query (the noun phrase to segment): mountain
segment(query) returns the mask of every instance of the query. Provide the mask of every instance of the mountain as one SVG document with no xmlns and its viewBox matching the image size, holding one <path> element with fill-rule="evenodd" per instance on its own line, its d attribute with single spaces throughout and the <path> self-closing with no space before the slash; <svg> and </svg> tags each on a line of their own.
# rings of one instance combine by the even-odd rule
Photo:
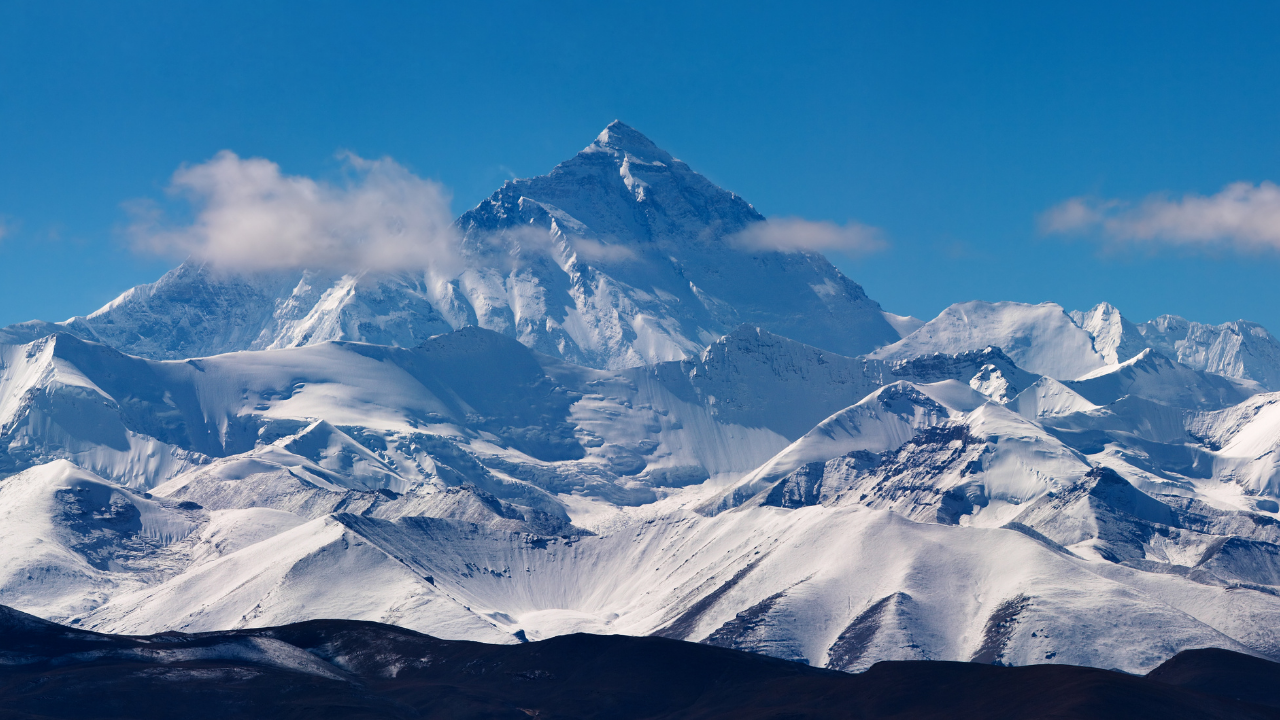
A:
<svg viewBox="0 0 1280 720">
<path fill-rule="evenodd" d="M 1098 405 L 1108 405 L 1126 396 L 1142 397 L 1176 407 L 1218 409 L 1239 403 L 1263 389 L 1254 383 L 1196 370 L 1180 363 L 1174 362 L 1149 347 L 1128 360 L 1096 370 L 1074 381 L 1069 381 L 1064 384 L 1086 399 Z"/>
<path fill-rule="evenodd" d="M 1138 327 L 1122 316 L 1114 306 L 1104 302 L 1097 305 L 1087 312 L 1073 311 L 1068 314 L 1074 322 L 1093 337 L 1095 350 L 1111 365 L 1118 364 L 1130 359 L 1146 348 L 1147 344 Z"/>
<path fill-rule="evenodd" d="M 1257 507 L 1268 509 L 1277 507 L 1274 497 L 1280 496 L 1280 393 L 1269 393 L 1256 396 L 1238 405 L 1214 412 L 1199 413 L 1187 423 L 1189 435 L 1214 452 L 1213 471 L 1215 475 L 1240 484 L 1259 497 L 1256 501 Z"/>
<path fill-rule="evenodd" d="M 823 489 L 821 482 L 812 482 L 815 473 L 820 476 L 822 464 L 831 458 L 848 455 L 859 461 L 899 448 L 913 439 L 921 429 L 940 425 L 954 414 L 972 410 L 985 403 L 986 398 L 969 388 L 954 381 L 945 381 L 932 386 L 899 381 L 876 390 L 861 401 L 830 416 L 751 473 L 711 504 L 703 507 L 704 512 L 714 513 L 735 507 L 769 487 L 775 488 L 763 502 L 777 505 L 780 501 L 779 491 L 788 497 L 783 507 L 800 507 L 817 503 Z"/>
<path fill-rule="evenodd" d="M 84 629 L 115 633 L 243 631 L 324 617 L 388 623 L 448 640 L 512 645 L 579 633 L 661 636 L 858 673 L 881 661 L 969 661 L 1015 665 L 1064 663 L 1144 673 L 1187 649 L 1211 647 L 1280 660 L 1280 492 L 1268 336 L 1239 324 L 1214 330 L 1213 353 L 1196 353 L 1210 331 L 1196 328 L 1161 346 L 1151 324 L 1134 325 L 1109 304 L 1069 315 L 1059 305 L 973 302 L 954 305 L 924 324 L 883 312 L 818 254 L 750 250 L 738 234 L 762 220 L 743 200 L 711 184 L 631 129 L 615 123 L 585 150 L 544 177 L 511 182 L 456 223 L 461 270 L 448 277 L 295 271 L 235 276 L 187 264 L 82 319 L 7 327 L 0 338 L 0 603 Z"/>
<path fill-rule="evenodd" d="M 1076 380 L 1133 359 L 1147 348 L 1192 370 L 1252 383 L 1267 390 L 1280 390 L 1280 342 L 1258 324 L 1241 321 L 1211 326 L 1168 315 L 1136 325 L 1108 303 L 1101 303 L 1089 310 L 1065 312 L 1052 302 L 1034 306 L 1021 303 L 975 301 L 953 305 L 897 342 L 873 351 L 869 357 L 893 361 L 936 353 L 952 354 L 997 346 L 1023 369 L 1062 381 Z"/>
<path fill-rule="evenodd" d="M 1246 321 L 1227 322 L 1217 326 L 1188 321 L 1174 315 L 1165 315 L 1137 326 L 1145 342 L 1151 347 L 1192 368 L 1236 378 L 1252 380 L 1271 390 L 1280 390 L 1280 342 L 1260 325 Z"/>
<path fill-rule="evenodd" d="M 495 288 L 480 322 L 487 326 L 512 325 L 525 343 L 544 352 L 571 342 L 583 352 L 619 357 L 629 351 L 644 361 L 678 359 L 743 322 L 843 355 L 859 355 L 900 337 L 879 307 L 819 254 L 804 252 L 750 251 L 734 248 L 731 237 L 764 219 L 737 195 L 718 188 L 628 126 L 615 121 L 589 147 L 545 176 L 513 181 L 457 220 L 469 249 L 494 256 L 522 250 L 528 226 L 549 230 L 561 263 L 535 262 L 504 277 L 491 266 L 464 276 L 464 283 Z M 503 298 L 504 283 L 508 295 L 525 286 L 522 296 L 538 297 L 562 329 L 516 317 Z M 569 337 L 570 326 L 585 326 L 587 339 Z M 577 309 L 577 316 L 554 309 Z M 599 361 L 587 364 L 619 366 Z"/>
<path fill-rule="evenodd" d="M 952 354 L 983 349 L 990 346 L 998 347 L 1023 369 L 1060 380 L 1073 380 L 1108 364 L 1107 359 L 1095 349 L 1093 337 L 1078 325 L 1056 304 L 1029 305 L 1021 303 L 973 301 L 949 306 L 940 315 L 897 342 L 874 351 L 869 357 L 888 360 L 898 360 L 938 353 Z"/>
<path fill-rule="evenodd" d="M 130 633 L 262 626 L 311 616 L 385 621 L 448 638 L 508 643 L 581 631 L 665 635 L 855 671 L 883 659 L 974 659 L 1023 664 L 1052 660 L 1144 672 L 1182 649 L 1209 645 L 1280 658 L 1276 514 L 1251 494 L 1273 492 L 1238 471 L 1231 429 L 1249 421 L 1252 399 L 1221 410 L 1176 407 L 1129 395 L 1088 399 L 1061 383 L 1023 370 L 997 348 L 892 361 L 842 356 L 743 326 L 710 345 L 699 357 L 616 371 L 585 368 L 536 352 L 502 334 L 471 326 L 408 349 L 342 341 L 181 361 L 144 360 L 64 333 L 0 349 L 0 442 L 10 475 L 0 482 L 6 536 L 0 547 L 0 601 L 84 627 Z M 1050 503 L 1078 497 L 1065 527 Z M 1098 486 L 1098 464 L 1119 472 Z M 1112 492 L 1117 480 L 1147 500 Z M 974 587 L 972 598 L 957 599 L 956 586 Z"/>
<path fill-rule="evenodd" d="M 726 649 L 665 639 L 575 634 L 533 643 L 503 646 L 444 640 L 389 625 L 341 620 L 319 620 L 245 631 L 139 636 L 104 635 L 60 626 L 0 606 L 0 696 L 9 718 L 87 718 L 232 717 L 451 718 L 455 717 L 684 718 L 846 717 L 916 719 L 952 717 L 958 704 L 969 718 L 1037 717 L 1078 718 L 1212 718 L 1259 719 L 1280 717 L 1279 665 L 1221 649 L 1182 652 L 1144 677 L 1060 664 L 1021 668 L 955 663 L 886 662 L 856 676 Z"/>
<path fill-rule="evenodd" d="M 1111 364 L 1121 364 L 1148 348 L 1191 369 L 1255 383 L 1268 390 L 1280 390 L 1280 343 L 1263 326 L 1243 320 L 1214 326 L 1190 321 L 1169 314 L 1140 324 L 1133 324 L 1109 303 L 1101 303 L 1088 311 L 1071 311 L 1071 319 L 1094 338 L 1095 349 Z"/>
<path fill-rule="evenodd" d="M 0 342 L 22 344 L 59 330 L 149 359 L 186 359 L 244 350 L 300 347 L 337 339 L 412 348 L 432 336 L 470 325 L 505 334 L 538 351 L 589 367 L 617 369 L 697 355 L 709 342 L 745 322 L 839 354 L 856 356 L 897 340 L 913 319 L 889 315 L 819 253 L 751 249 L 734 242 L 736 234 L 765 219 L 739 196 L 719 188 L 624 123 L 613 122 L 588 147 L 544 176 L 510 182 L 456 221 L 464 271 L 443 277 L 435 270 L 386 274 L 308 270 L 235 274 L 187 262 L 152 284 L 135 287 L 94 313 L 57 324 L 37 321 L 0 329 Z"/>
</svg>

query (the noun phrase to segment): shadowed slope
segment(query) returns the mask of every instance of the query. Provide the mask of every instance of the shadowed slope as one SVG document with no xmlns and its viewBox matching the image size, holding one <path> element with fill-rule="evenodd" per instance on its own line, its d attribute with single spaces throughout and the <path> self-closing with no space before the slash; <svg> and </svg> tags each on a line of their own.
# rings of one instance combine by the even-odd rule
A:
<svg viewBox="0 0 1280 720">
<path fill-rule="evenodd" d="M 1168 662 L 1148 678 L 1058 664 L 1015 668 L 953 662 L 884 662 L 856 676 L 737 651 L 658 638 L 575 634 L 512 647 L 444 640 L 377 623 L 320 620 L 273 628 L 193 635 L 113 636 L 70 629 L 0 606 L 0 717 L 7 718 L 278 718 L 529 718 L 955 718 L 1280 718 L 1278 710 L 1217 696 L 1221 680 L 1247 668 L 1247 681 L 1264 681 L 1249 699 L 1274 704 L 1278 665 L 1226 651 L 1189 651 Z"/>
</svg>

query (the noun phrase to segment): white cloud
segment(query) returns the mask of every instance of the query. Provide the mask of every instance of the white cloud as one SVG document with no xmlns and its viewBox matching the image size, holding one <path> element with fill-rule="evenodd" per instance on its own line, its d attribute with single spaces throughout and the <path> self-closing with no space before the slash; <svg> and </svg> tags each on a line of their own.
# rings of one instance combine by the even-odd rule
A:
<svg viewBox="0 0 1280 720">
<path fill-rule="evenodd" d="M 1152 196 L 1134 206 L 1114 200 L 1072 198 L 1045 212 L 1040 218 L 1041 231 L 1054 234 L 1099 232 L 1115 241 L 1142 241 L 1189 246 L 1228 245 L 1247 250 L 1265 248 L 1280 249 L 1280 187 L 1269 181 L 1256 185 L 1239 181 L 1210 196 L 1188 194 L 1176 200 L 1163 196 Z"/>
<path fill-rule="evenodd" d="M 586 261 L 620 262 L 633 260 L 637 257 L 635 251 L 629 247 L 619 244 L 606 244 L 590 238 L 573 238 L 571 242 L 571 246 L 578 256 Z"/>
<path fill-rule="evenodd" d="M 634 249 L 623 244 L 603 242 L 593 238 L 548 229 L 540 225 L 514 225 L 493 233 L 478 233 L 467 236 L 469 248 L 482 247 L 481 258 L 487 267 L 500 269 L 504 272 L 509 272 L 519 266 L 522 261 L 535 257 L 545 256 L 563 265 L 572 255 L 583 261 L 614 264 L 635 261 L 638 257 Z M 476 262 L 480 258 L 469 256 L 470 262 Z"/>
<path fill-rule="evenodd" d="M 304 177 L 282 175 L 277 164 L 261 158 L 243 159 L 225 150 L 207 162 L 179 169 L 172 178 L 170 192 L 187 197 L 195 212 L 190 224 L 170 225 L 154 204 L 136 203 L 130 207 L 135 219 L 129 231 L 138 249 L 173 256 L 188 256 L 230 270 L 264 270 L 306 267 L 345 270 L 390 270 L 431 268 L 448 275 L 459 264 L 457 236 L 452 225 L 448 191 L 439 183 L 419 178 L 390 159 L 368 161 L 350 154 L 344 155 L 352 180 L 343 185 L 326 184 Z"/>
<path fill-rule="evenodd" d="M 853 222 L 842 225 L 829 222 L 817 222 L 796 218 L 776 218 L 754 224 L 728 238 L 731 243 L 747 249 L 789 252 L 811 251 L 816 252 L 834 251 L 853 254 L 870 252 L 884 248 L 886 244 L 879 229 Z"/>
<path fill-rule="evenodd" d="M 1103 215 L 1098 203 L 1087 198 L 1077 197 L 1068 200 L 1042 213 L 1039 219 L 1039 226 L 1042 233 L 1049 234 L 1062 234 L 1078 232 L 1093 228 L 1103 220 Z"/>
<path fill-rule="evenodd" d="M 7 239 L 14 237 L 21 227 L 21 221 L 15 219 L 11 216 L 0 215 L 0 244 Z"/>
</svg>

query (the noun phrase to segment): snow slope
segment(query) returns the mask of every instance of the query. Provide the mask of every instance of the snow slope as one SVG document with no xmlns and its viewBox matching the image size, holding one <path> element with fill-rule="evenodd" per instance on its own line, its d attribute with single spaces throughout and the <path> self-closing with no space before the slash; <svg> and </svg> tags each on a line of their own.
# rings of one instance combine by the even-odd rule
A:
<svg viewBox="0 0 1280 720">
<path fill-rule="evenodd" d="M 1181 648 L 1215 644 L 1245 651 L 1276 650 L 1273 629 L 1242 644 L 1153 592 L 1144 592 L 1094 571 L 1091 563 L 1054 549 L 1020 531 L 914 523 L 890 511 L 817 507 L 792 510 L 761 506 L 707 518 L 683 514 L 660 516 L 581 539 L 539 539 L 480 531 L 451 521 L 406 518 L 391 522 L 346 514 L 308 524 L 209 564 L 161 586 L 115 599 L 83 622 L 88 626 L 112 631 L 147 632 L 162 626 L 194 630 L 271 624 L 284 617 L 327 615 L 388 619 L 443 635 L 498 641 L 520 630 L 530 639 L 578 631 L 665 635 L 751 650 L 846 669 L 862 669 L 875 659 L 992 659 L 1014 664 L 1051 660 L 1094 665 L 1109 663 L 1132 672 L 1151 667 Z M 1202 595 L 1259 613 L 1275 613 L 1280 603 L 1274 596 L 1246 591 L 1240 599 L 1227 601 L 1226 589 L 1203 588 Z M 331 584 L 353 573 L 360 582 Z M 351 586 L 367 588 L 358 594 L 343 594 Z"/>
<path fill-rule="evenodd" d="M 1195 416 L 1188 424 L 1190 432 L 1203 443 L 1215 450 L 1213 464 L 1214 475 L 1240 483 L 1253 494 L 1272 497 L 1280 496 L 1280 394 L 1270 393 L 1256 396 L 1239 405 L 1215 412 L 1205 413 Z M 1255 504 L 1260 508 L 1275 509 L 1275 501 L 1263 499 Z"/>
<path fill-rule="evenodd" d="M 1137 326 L 1145 342 L 1152 347 L 1192 368 L 1236 378 L 1252 380 L 1271 390 L 1280 390 L 1280 342 L 1260 325 L 1243 320 L 1214 326 L 1190 321 L 1171 315 L 1165 315 Z"/>
<path fill-rule="evenodd" d="M 1207 398 L 1194 388 L 1240 388 L 1242 383 L 1185 368 L 1151 352 L 1069 384 L 1028 372 L 997 348 L 894 360 L 844 357 L 750 327 L 740 327 L 692 358 L 610 373 L 538 354 L 504 335 L 476 328 L 440 335 L 412 349 L 342 342 L 180 361 L 147 361 L 63 334 L 0 349 L 0 415 L 10 476 L 0 482 L 7 540 L 0 544 L 0 602 L 101 629 L 123 632 L 259 626 L 307 617 L 336 616 L 393 622 L 446 637 L 508 642 L 576 631 L 665 634 L 852 670 L 889 657 L 1025 662 L 1059 659 L 1142 671 L 1187 646 L 1218 645 L 1276 657 L 1280 541 L 1267 439 L 1269 396 Z"/>
<path fill-rule="evenodd" d="M 1114 402 L 1127 394 L 1179 407 L 1215 409 L 1236 404 L 1258 392 L 1261 388 L 1254 383 L 1194 370 L 1180 363 L 1174 362 L 1148 347 L 1126 362 L 1101 368 L 1065 385 L 1095 404 L 1104 405 Z"/>
<path fill-rule="evenodd" d="M 1061 380 L 1072 380 L 1108 364 L 1106 358 L 1095 349 L 1092 336 L 1080 327 L 1056 304 L 1029 305 L 1020 303 L 972 301 L 951 306 L 902 340 L 874 352 L 869 357 L 890 360 L 911 358 L 937 353 L 954 354 L 993 346 L 999 348 L 1024 370 Z"/>
<path fill-rule="evenodd" d="M 1136 325 L 1123 317 L 1115 307 L 1107 303 L 1101 303 L 1087 312 L 1075 311 L 1069 313 L 1073 321 L 1093 337 L 1096 350 L 1112 365 L 1131 359 L 1144 349 L 1151 348 L 1168 358 L 1192 369 L 1256 383 L 1269 390 L 1280 390 L 1280 343 L 1260 325 L 1243 320 L 1214 326 L 1190 321 L 1171 315 L 1164 315 L 1150 321 Z"/>
<path fill-rule="evenodd" d="M 1147 347 L 1139 328 L 1122 316 L 1114 306 L 1104 302 L 1097 305 L 1087 312 L 1073 311 L 1068 314 L 1074 322 L 1093 337 L 1095 350 L 1110 364 L 1118 364 L 1130 359 Z"/>
<path fill-rule="evenodd" d="M 144 497 L 102 479 L 62 459 L 7 478 L 0 488 L 0 596 L 47 617 L 72 617 L 84 614 L 116 592 L 157 581 L 176 571 L 159 550 L 169 543 L 183 539 L 197 527 L 199 519 L 186 509 Z"/>
</svg>

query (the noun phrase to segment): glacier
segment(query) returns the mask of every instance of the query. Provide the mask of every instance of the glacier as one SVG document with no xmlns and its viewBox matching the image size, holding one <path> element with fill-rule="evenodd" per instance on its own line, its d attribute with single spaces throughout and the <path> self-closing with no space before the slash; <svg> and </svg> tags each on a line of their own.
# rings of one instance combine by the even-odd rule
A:
<svg viewBox="0 0 1280 720">
<path fill-rule="evenodd" d="M 1109 303 L 1075 312 L 1050 303 L 963 302 L 924 322 L 886 312 L 818 253 L 746 250 L 732 237 L 763 218 L 743 199 L 714 185 L 628 126 L 614 122 L 587 148 L 543 177 L 509 182 L 455 223 L 465 266 L 453 275 L 295 270 L 238 274 L 191 262 L 83 317 L 0 329 L 0 604 L 78 627 L 125 634 L 263 627 L 312 618 L 376 619 L 445 638 L 514 643 L 576 632 L 662 635 L 857 672 L 880 660 L 939 659 L 1020 665 L 1053 662 L 1146 672 L 1184 649 L 1213 646 L 1280 660 L 1280 344 L 1262 327 L 1242 320 L 1212 327 L 1170 316 L 1134 323 Z"/>
</svg>

